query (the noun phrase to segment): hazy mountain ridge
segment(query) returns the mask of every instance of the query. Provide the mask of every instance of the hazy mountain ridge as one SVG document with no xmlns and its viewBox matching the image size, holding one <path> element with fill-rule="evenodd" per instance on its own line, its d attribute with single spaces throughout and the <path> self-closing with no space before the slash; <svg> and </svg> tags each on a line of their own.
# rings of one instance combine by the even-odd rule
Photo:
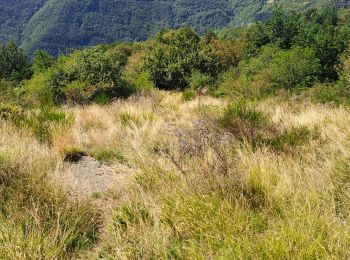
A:
<svg viewBox="0 0 350 260">
<path fill-rule="evenodd" d="M 246 1 L 240 0 L 84 0 L 80 1 L 68 0 L 22 0 L 12 1 L 6 0 L 0 6 L 0 42 L 6 42 L 12 39 L 23 44 L 24 48 L 30 51 L 37 48 L 44 48 L 55 54 L 59 50 L 116 41 L 126 41 L 143 40 L 154 35 L 160 28 L 169 27 L 178 27 L 186 25 L 193 27 L 200 33 L 204 33 L 210 29 L 218 29 L 231 24 L 242 25 L 257 20 L 265 19 L 272 7 L 277 1 L 265 0 L 250 0 Z M 328 0 L 299 1 L 301 0 L 290 1 L 280 0 L 279 2 L 291 8 L 303 8 L 322 4 Z M 350 0 L 339 0 L 336 4 L 340 7 L 349 6 Z"/>
</svg>

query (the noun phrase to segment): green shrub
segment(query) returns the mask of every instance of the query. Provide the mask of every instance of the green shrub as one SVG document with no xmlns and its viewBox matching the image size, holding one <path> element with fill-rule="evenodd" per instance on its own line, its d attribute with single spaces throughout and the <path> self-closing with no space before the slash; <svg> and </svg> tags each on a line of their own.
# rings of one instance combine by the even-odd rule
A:
<svg viewBox="0 0 350 260">
<path fill-rule="evenodd" d="M 55 61 L 54 57 L 50 55 L 47 51 L 37 50 L 34 53 L 33 68 L 35 73 L 38 73 L 45 72 L 48 68 L 53 66 Z"/>
<path fill-rule="evenodd" d="M 221 68 L 219 54 L 215 52 L 215 49 L 207 45 L 201 45 L 199 36 L 193 31 L 187 28 L 183 28 L 177 31 L 166 31 L 159 34 L 157 46 L 149 56 L 145 64 L 145 68 L 149 71 L 152 80 L 156 87 L 164 89 L 174 89 L 178 88 L 183 89 L 189 86 L 188 78 L 190 79 L 193 71 L 196 70 L 206 75 L 208 75 L 214 78 L 220 73 Z"/>
<path fill-rule="evenodd" d="M 225 109 L 224 114 L 220 119 L 219 117 L 219 122 L 225 129 L 231 133 L 238 139 L 242 141 L 245 140 L 251 143 L 254 143 L 255 139 L 259 137 L 262 134 L 269 134 L 270 130 L 269 118 L 263 113 L 259 111 L 252 105 L 250 105 L 244 102 L 236 102 L 231 104 Z"/>
<path fill-rule="evenodd" d="M 101 92 L 97 94 L 93 97 L 92 101 L 97 104 L 102 105 L 104 105 L 108 103 L 111 99 L 111 98 L 108 94 L 107 92 Z"/>
<path fill-rule="evenodd" d="M 122 75 L 127 59 L 130 54 L 130 50 L 126 48 L 116 48 L 110 50 L 102 46 L 96 46 L 80 51 L 76 51 L 68 56 L 61 55 L 53 66 L 44 53 L 40 54 L 41 64 L 36 65 L 38 68 L 34 78 L 25 83 L 23 88 L 27 94 L 29 101 L 32 96 L 36 97 L 41 104 L 46 105 L 52 103 L 60 104 L 64 103 L 75 104 L 86 104 L 98 99 L 103 95 L 105 100 L 114 97 L 130 95 L 134 90 L 123 80 Z"/>
<path fill-rule="evenodd" d="M 133 92 L 146 91 L 148 91 L 154 88 L 154 85 L 152 81 L 150 80 L 150 76 L 149 72 L 145 71 L 140 71 L 133 73 L 130 75 L 128 75 L 126 79 L 130 86 Z"/>
<path fill-rule="evenodd" d="M 189 86 L 193 89 L 200 89 L 210 85 L 212 82 L 213 84 L 213 79 L 208 75 L 202 73 L 196 70 L 194 70 L 191 75 L 188 79 Z"/>
<path fill-rule="evenodd" d="M 342 54 L 341 61 L 341 65 L 339 70 L 340 78 L 344 83 L 347 87 L 350 87 L 350 45 L 348 49 L 348 50 Z"/>
<path fill-rule="evenodd" d="M 221 74 L 216 87 L 215 91 L 213 91 L 213 95 L 217 97 L 221 97 L 223 96 L 230 97 L 230 99 L 239 101 L 243 99 L 250 100 L 254 100 L 258 99 L 262 97 L 269 92 L 266 89 L 266 85 L 261 85 L 260 82 L 253 82 L 242 74 L 241 78 L 237 69 L 233 69 L 225 72 Z"/>
<path fill-rule="evenodd" d="M 188 88 L 186 89 L 182 92 L 182 100 L 185 101 L 189 101 L 193 100 L 196 96 L 196 92 L 193 90 Z"/>
<path fill-rule="evenodd" d="M 126 66 L 123 72 L 123 77 L 130 86 L 134 92 L 148 91 L 154 88 L 154 85 L 150 75 L 149 71 L 145 70 L 145 61 L 150 52 L 153 47 L 153 42 L 140 42 L 138 43 L 134 43 L 132 47 L 132 54 L 128 58 Z"/>
<path fill-rule="evenodd" d="M 284 87 L 288 89 L 297 86 L 310 86 L 318 80 L 320 73 L 321 69 L 320 62 L 317 58 L 315 52 L 310 48 L 303 48 L 297 46 L 288 51 L 280 51 L 276 53 L 271 64 L 271 74 L 267 74 L 271 77 L 271 82 L 276 85 Z"/>
<path fill-rule="evenodd" d="M 350 88 L 343 82 L 335 82 L 337 83 L 322 84 L 318 84 L 309 89 L 305 94 L 309 95 L 312 101 L 323 103 L 333 103 L 337 105 L 342 104 L 346 105 L 350 105 Z"/>
<path fill-rule="evenodd" d="M 11 42 L 6 45 L 0 47 L 0 79 L 4 79 L 16 82 L 22 81 L 21 80 L 30 78 L 32 74 L 32 68 L 29 60 L 22 49 L 21 49 L 13 42 Z"/>
<path fill-rule="evenodd" d="M 261 47 L 271 44 L 275 45 L 282 49 L 287 50 L 294 48 L 296 46 L 300 46 L 305 49 L 310 48 L 314 50 L 316 58 L 320 61 L 319 77 L 322 82 L 326 82 L 330 80 L 336 80 L 338 77 L 336 68 L 339 63 L 339 55 L 345 50 L 350 38 L 350 31 L 347 23 L 341 20 L 334 6 L 329 5 L 323 8 L 316 8 L 303 13 L 304 14 L 290 13 L 280 7 L 275 9 L 271 19 L 265 22 L 256 24 L 252 26 L 247 30 L 248 46 L 246 49 L 247 56 L 251 57 L 256 55 L 261 51 Z"/>
<path fill-rule="evenodd" d="M 248 79 L 253 84 L 260 81 L 269 88 L 283 88 L 290 89 L 297 86 L 309 86 L 318 81 L 321 68 L 320 66 L 320 62 L 316 57 L 315 52 L 309 48 L 303 48 L 296 46 L 289 50 L 281 50 L 274 46 L 265 46 L 257 57 L 252 58 L 241 63 L 239 68 L 240 70 L 240 80 Z"/>
<path fill-rule="evenodd" d="M 54 93 L 51 84 L 52 70 L 50 69 L 40 73 L 36 73 L 30 80 L 24 81 L 21 85 L 22 94 L 19 96 L 21 104 L 29 107 L 33 107 L 42 105 L 47 106 L 54 106 Z"/>
<path fill-rule="evenodd" d="M 303 145 L 309 141 L 312 137 L 312 133 L 307 127 L 303 126 L 301 127 L 294 127 L 291 129 L 286 131 L 281 134 L 277 134 L 273 137 L 265 139 L 262 140 L 262 144 L 267 145 L 271 147 L 277 151 L 281 150 L 295 147 Z"/>
<path fill-rule="evenodd" d="M 78 80 L 69 83 L 64 87 L 63 87 L 61 91 L 65 96 L 66 101 L 70 104 L 77 105 L 83 105 L 89 103 L 93 98 L 96 94 L 96 92 L 100 91 L 105 88 L 94 85 L 91 85 L 85 82 L 82 82 Z"/>
<path fill-rule="evenodd" d="M 233 124 L 232 123 L 238 120 L 246 121 L 248 122 L 253 126 L 260 126 L 264 125 L 268 122 L 268 118 L 266 115 L 259 111 L 253 106 L 247 105 L 246 103 L 242 102 L 236 102 L 238 103 L 233 103 L 228 106 L 225 110 L 224 115 L 220 120 L 224 127 L 229 127 Z"/>
</svg>

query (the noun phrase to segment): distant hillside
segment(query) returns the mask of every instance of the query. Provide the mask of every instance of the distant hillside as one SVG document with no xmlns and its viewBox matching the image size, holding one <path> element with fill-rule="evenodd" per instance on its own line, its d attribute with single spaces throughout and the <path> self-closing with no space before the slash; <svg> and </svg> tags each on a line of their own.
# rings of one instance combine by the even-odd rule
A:
<svg viewBox="0 0 350 260">
<path fill-rule="evenodd" d="M 2 0 L 0 4 L 0 42 L 5 42 L 11 39 L 18 41 L 24 29 L 25 25 L 29 20 L 43 5 L 48 0 Z"/>
<path fill-rule="evenodd" d="M 243 25 L 256 20 L 263 20 L 269 15 L 272 6 L 278 2 L 284 4 L 286 8 L 298 10 L 323 4 L 328 0 L 318 0 L 304 1 L 296 0 L 290 1 L 282 0 L 165 0 L 46 0 L 2 0 L 0 5 L 0 43 L 13 39 L 23 44 L 24 48 L 29 51 L 39 48 L 49 50 L 52 54 L 62 50 L 101 43 L 109 43 L 115 41 L 127 41 L 142 40 L 154 35 L 159 28 L 170 27 L 178 27 L 186 25 L 193 27 L 200 33 L 204 33 L 210 29 L 218 29 L 231 24 L 236 25 Z M 339 8 L 350 5 L 350 0 L 339 0 L 335 1 Z"/>
</svg>

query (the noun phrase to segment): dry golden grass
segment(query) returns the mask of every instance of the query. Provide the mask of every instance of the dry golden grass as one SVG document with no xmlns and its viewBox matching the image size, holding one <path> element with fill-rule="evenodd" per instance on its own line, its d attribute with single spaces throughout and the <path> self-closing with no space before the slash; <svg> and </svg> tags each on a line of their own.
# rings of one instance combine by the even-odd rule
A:
<svg viewBox="0 0 350 260">
<path fill-rule="evenodd" d="M 49 176 L 57 172 L 61 159 L 55 151 L 46 144 L 42 144 L 26 130 L 14 127 L 11 123 L 0 120 L 0 195 L 1 199 L 0 208 L 0 259 L 44 259 L 69 258 L 80 249 L 84 248 L 95 240 L 95 233 L 97 234 L 98 215 L 88 202 L 78 204 L 73 201 L 69 201 L 49 180 Z"/>
<path fill-rule="evenodd" d="M 94 249 L 81 251 L 81 258 L 94 258 L 99 257 L 125 259 L 146 258 L 188 258 L 289 258 L 294 259 L 309 258 L 337 259 L 350 257 L 350 129 L 350 111 L 345 108 L 299 102 L 280 101 L 269 99 L 259 103 L 257 109 L 270 118 L 269 122 L 278 133 L 291 132 L 289 136 L 278 139 L 278 147 L 273 141 L 256 143 L 240 138 L 221 125 L 220 121 L 227 103 L 225 100 L 208 97 L 183 103 L 180 94 L 157 91 L 104 106 L 93 105 L 82 108 L 71 108 L 66 112 L 74 117 L 74 121 L 67 130 L 54 132 L 51 148 L 39 143 L 7 124 L 1 125 L 0 151 L 7 150 L 13 163 L 17 160 L 23 161 L 31 172 L 58 171 L 56 165 L 61 163 L 65 151 L 75 148 L 80 149 L 93 156 L 102 155 L 101 151 L 114 151 L 119 157 L 109 165 L 118 171 L 129 172 L 132 183 L 123 199 L 114 198 L 115 207 L 105 225 L 104 231 Z M 295 129 L 307 129 L 307 138 L 303 139 Z M 51 162 L 46 165 L 39 161 Z"/>
</svg>

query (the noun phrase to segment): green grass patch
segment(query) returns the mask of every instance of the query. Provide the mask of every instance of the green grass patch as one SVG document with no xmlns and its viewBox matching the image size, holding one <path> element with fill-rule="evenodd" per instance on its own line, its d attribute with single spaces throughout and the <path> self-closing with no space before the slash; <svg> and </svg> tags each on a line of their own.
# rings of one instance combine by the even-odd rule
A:
<svg viewBox="0 0 350 260">
<path fill-rule="evenodd" d="M 265 146 L 277 152 L 284 152 L 299 151 L 295 148 L 299 148 L 308 144 L 313 140 L 317 140 L 320 138 L 320 134 L 317 128 L 313 129 L 309 129 L 308 127 L 304 126 L 294 127 L 290 129 L 285 130 L 281 132 L 276 130 L 277 131 L 272 132 L 268 135 L 257 135 L 255 139 L 253 140 L 252 144 L 254 148 Z"/>
<path fill-rule="evenodd" d="M 67 125 L 71 122 L 71 118 L 67 116 L 65 112 L 59 109 L 54 108 L 50 107 L 41 107 L 39 110 L 31 112 L 26 118 L 23 124 L 31 130 L 38 139 L 39 141 L 44 142 L 52 142 L 52 137 L 53 131 L 58 127 Z"/>
<path fill-rule="evenodd" d="M 100 105 L 104 105 L 108 103 L 109 102 L 111 98 L 109 94 L 105 92 L 102 92 L 98 94 L 93 97 L 93 102 Z"/>
<path fill-rule="evenodd" d="M 311 139 L 316 138 L 316 130 L 314 134 L 310 129 L 309 130 L 306 126 L 303 126 L 299 127 L 294 127 L 288 130 L 287 130 L 281 134 L 276 134 L 275 136 L 268 138 L 262 138 L 262 140 L 257 139 L 258 143 L 260 141 L 261 144 L 266 145 L 272 148 L 277 151 L 304 145 L 308 143 Z"/>
<path fill-rule="evenodd" d="M 152 217 L 149 211 L 145 206 L 140 204 L 135 204 L 137 205 L 124 205 L 119 208 L 116 213 L 113 219 L 114 219 L 114 229 L 118 232 L 119 232 L 123 233 L 129 231 L 127 230 L 136 226 L 134 225 L 141 225 L 143 224 L 148 225 L 152 225 L 154 222 Z"/>
<path fill-rule="evenodd" d="M 127 163 L 127 159 L 121 152 L 112 150 L 102 150 L 94 154 L 94 156 L 100 163 L 105 164 L 110 164 L 114 162 L 117 162 L 123 164 Z"/>
<path fill-rule="evenodd" d="M 140 125 L 140 123 L 141 123 L 139 118 L 129 112 L 122 112 L 124 113 L 120 113 L 119 116 L 121 123 L 125 126 L 130 126 L 134 124 L 136 125 Z"/>
<path fill-rule="evenodd" d="M 49 107 L 43 106 L 38 109 L 26 110 L 19 106 L 11 103 L 0 103 L 0 118 L 11 121 L 19 128 L 26 129 L 34 134 L 37 139 L 41 142 L 46 142 L 51 143 L 54 131 L 60 127 L 64 127 L 68 125 L 72 122 L 72 118 L 69 116 L 61 109 L 53 107 Z"/>
<path fill-rule="evenodd" d="M 193 100 L 194 98 L 195 100 L 196 95 L 195 91 L 191 89 L 185 89 L 182 93 L 181 97 L 184 102 Z"/>
<path fill-rule="evenodd" d="M 232 127 L 232 126 L 237 120 L 241 121 L 245 121 L 252 125 L 252 126 L 256 127 L 264 125 L 268 122 L 268 117 L 264 114 L 256 109 L 254 106 L 248 105 L 246 103 L 242 102 L 237 102 L 239 103 L 233 103 L 229 105 L 226 109 L 224 113 L 224 115 L 220 120 L 223 126 L 226 127 Z"/>
</svg>

